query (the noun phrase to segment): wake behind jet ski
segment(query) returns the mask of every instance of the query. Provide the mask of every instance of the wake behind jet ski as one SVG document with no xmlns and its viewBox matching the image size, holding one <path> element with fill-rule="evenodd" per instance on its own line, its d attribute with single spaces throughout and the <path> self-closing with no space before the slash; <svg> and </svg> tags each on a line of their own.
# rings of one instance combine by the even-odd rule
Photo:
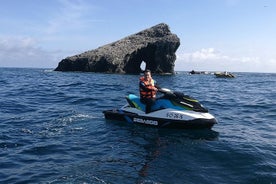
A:
<svg viewBox="0 0 276 184">
<path fill-rule="evenodd" d="M 200 104 L 197 100 L 193 98 L 183 94 L 182 92 L 176 92 L 165 88 L 158 89 L 163 95 L 157 98 L 155 103 L 152 107 L 150 113 L 145 113 L 145 105 L 141 102 L 139 97 L 133 94 L 129 94 L 126 98 L 128 103 L 119 109 L 115 109 L 103 111 L 105 118 L 115 120 L 152 126 L 158 127 L 175 128 L 197 128 L 195 129 L 204 128 L 211 128 L 217 121 L 214 116 L 209 113 L 207 109 Z"/>
</svg>

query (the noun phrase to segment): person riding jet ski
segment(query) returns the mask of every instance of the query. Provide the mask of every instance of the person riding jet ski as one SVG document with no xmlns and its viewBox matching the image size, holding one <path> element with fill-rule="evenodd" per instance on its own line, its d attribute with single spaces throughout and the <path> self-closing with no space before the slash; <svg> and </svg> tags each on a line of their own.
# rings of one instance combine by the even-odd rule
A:
<svg viewBox="0 0 276 184">
<path fill-rule="evenodd" d="M 215 117 L 207 111 L 209 110 L 199 103 L 199 101 L 181 92 L 175 91 L 165 88 L 159 88 L 155 81 L 152 79 L 150 70 L 146 70 L 143 77 L 140 77 L 139 88 L 140 94 L 140 98 L 134 94 L 128 94 L 126 97 L 127 103 L 119 108 L 112 109 L 103 111 L 104 115 L 106 119 L 121 121 L 138 124 L 158 127 L 161 128 L 193 128 L 197 129 L 202 128 L 210 128 L 218 122 Z M 164 94 L 156 98 L 157 91 Z"/>
<path fill-rule="evenodd" d="M 151 111 L 151 106 L 155 103 L 156 99 L 156 94 L 159 88 L 159 87 L 156 83 L 156 81 L 152 78 L 151 73 L 151 71 L 147 69 L 147 70 L 144 71 L 144 76 L 140 77 L 139 87 L 140 95 L 140 101 L 146 105 L 146 113 L 150 113 Z"/>
</svg>

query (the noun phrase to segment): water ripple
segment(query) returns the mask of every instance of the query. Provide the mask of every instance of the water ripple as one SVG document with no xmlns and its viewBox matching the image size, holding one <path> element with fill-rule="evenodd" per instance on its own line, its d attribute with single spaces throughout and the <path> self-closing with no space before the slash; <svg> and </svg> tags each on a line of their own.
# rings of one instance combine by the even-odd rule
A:
<svg viewBox="0 0 276 184">
<path fill-rule="evenodd" d="M 275 74 L 238 73 L 236 79 L 218 79 L 211 75 L 187 75 L 183 72 L 173 76 L 154 76 L 160 86 L 178 90 L 196 98 L 215 115 L 219 122 L 212 130 L 176 130 L 158 129 L 112 121 L 106 121 L 101 111 L 121 106 L 126 103 L 125 96 L 130 93 L 138 94 L 138 75 L 124 75 L 85 73 L 64 73 L 41 69 L 6 69 L 0 68 L 0 82 L 1 86 L 0 101 L 0 154 L 1 160 L 0 183 L 184 183 L 240 183 L 273 183 L 276 179 L 275 171 L 276 167 L 275 104 L 276 89 L 274 86 L 276 78 Z"/>
</svg>

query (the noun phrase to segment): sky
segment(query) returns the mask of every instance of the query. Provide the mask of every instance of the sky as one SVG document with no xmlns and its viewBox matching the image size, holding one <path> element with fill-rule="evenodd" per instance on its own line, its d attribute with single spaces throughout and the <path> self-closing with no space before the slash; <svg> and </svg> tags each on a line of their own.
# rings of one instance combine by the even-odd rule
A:
<svg viewBox="0 0 276 184">
<path fill-rule="evenodd" d="M 0 67 L 15 67 L 56 68 L 59 62 L 67 57 L 100 47 L 161 23 L 166 23 L 170 28 L 171 32 L 177 35 L 180 39 L 180 46 L 176 52 L 175 71 L 218 71 L 241 72 L 255 72 L 276 73 L 276 0 L 270 0 L 99 0 L 1 0 L 0 13 Z"/>
</svg>

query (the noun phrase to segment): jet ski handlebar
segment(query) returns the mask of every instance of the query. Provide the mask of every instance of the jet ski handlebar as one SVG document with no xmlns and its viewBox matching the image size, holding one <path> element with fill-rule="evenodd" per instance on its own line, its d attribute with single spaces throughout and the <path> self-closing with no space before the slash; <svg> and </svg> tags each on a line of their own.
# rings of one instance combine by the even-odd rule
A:
<svg viewBox="0 0 276 184">
<path fill-rule="evenodd" d="M 198 102 L 199 101 L 187 95 L 184 95 L 184 93 L 176 91 L 173 91 L 169 89 L 165 88 L 159 88 L 158 91 L 165 95 L 159 98 L 161 99 L 163 98 L 167 99 L 172 100 L 176 103 L 186 106 L 189 108 L 192 108 L 193 111 L 200 112 L 208 112 L 208 109 L 207 109 Z"/>
<path fill-rule="evenodd" d="M 171 89 L 164 88 L 160 88 L 159 87 L 158 92 L 160 92 L 164 94 L 173 94 L 173 91 L 169 90 Z"/>
<path fill-rule="evenodd" d="M 158 91 L 159 92 L 163 94 L 164 96 L 163 97 L 165 97 L 165 96 L 168 97 L 176 97 L 175 92 L 167 88 L 159 88 Z"/>
</svg>

